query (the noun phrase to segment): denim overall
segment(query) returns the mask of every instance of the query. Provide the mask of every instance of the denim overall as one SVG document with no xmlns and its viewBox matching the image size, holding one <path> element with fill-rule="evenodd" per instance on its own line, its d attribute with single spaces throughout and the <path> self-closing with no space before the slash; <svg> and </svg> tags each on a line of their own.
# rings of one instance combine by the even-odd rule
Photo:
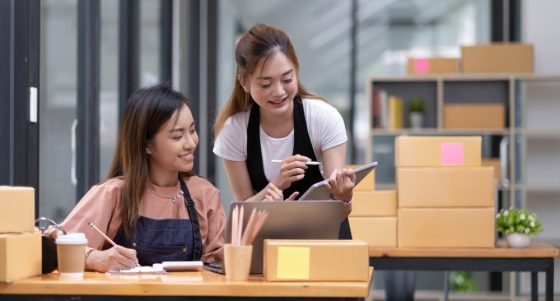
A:
<svg viewBox="0 0 560 301">
<path fill-rule="evenodd" d="M 118 244 L 124 247 L 135 249 L 140 265 L 145 266 L 150 266 L 155 263 L 160 263 L 164 261 L 185 261 L 200 260 L 202 252 L 202 243 L 199 225 L 194 203 L 187 188 L 182 177 L 179 177 L 180 185 L 183 196 L 190 219 L 171 219 L 157 220 L 141 216 L 138 219 L 136 226 L 134 237 L 128 237 L 125 232 L 123 224 L 119 229 L 114 240 Z"/>
<path fill-rule="evenodd" d="M 247 130 L 247 158 L 246 162 L 253 189 L 256 191 L 260 191 L 265 188 L 268 183 L 264 171 L 260 138 L 260 115 L 259 106 L 255 103 L 252 104 Z M 300 154 L 308 157 L 313 161 L 317 161 L 308 132 L 302 100 L 299 96 L 294 99 L 293 119 L 294 117 L 294 140 L 293 155 Z M 310 165 L 305 172 L 305 175 L 303 179 L 291 183 L 290 187 L 283 191 L 284 199 L 287 199 L 293 192 L 298 191 L 300 196 L 312 185 L 320 181 L 324 180 L 322 175 L 318 166 Z M 339 239 L 352 239 L 349 223 L 346 217 L 341 224 L 339 234 Z"/>
</svg>

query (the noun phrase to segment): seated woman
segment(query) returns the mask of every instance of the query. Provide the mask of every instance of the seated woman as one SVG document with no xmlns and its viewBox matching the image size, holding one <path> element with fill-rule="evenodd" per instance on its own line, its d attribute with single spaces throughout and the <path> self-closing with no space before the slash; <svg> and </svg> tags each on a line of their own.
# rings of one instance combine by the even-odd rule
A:
<svg viewBox="0 0 560 301">
<path fill-rule="evenodd" d="M 200 260 L 208 262 L 221 263 L 223 254 L 225 215 L 218 189 L 206 180 L 192 174 L 195 150 L 199 140 L 192 114 L 188 106 L 186 97 L 166 86 L 157 86 L 138 90 L 130 96 L 122 117 L 118 142 L 108 177 L 105 181 L 91 188 L 71 212 L 61 225 L 67 232 L 84 232 L 89 240 L 86 250 L 86 269 L 100 271 L 127 269 L 138 265 L 150 265 L 164 261 L 179 261 Z M 90 222 L 94 224 L 119 246 L 112 246 L 102 236 L 89 226 Z"/>
</svg>

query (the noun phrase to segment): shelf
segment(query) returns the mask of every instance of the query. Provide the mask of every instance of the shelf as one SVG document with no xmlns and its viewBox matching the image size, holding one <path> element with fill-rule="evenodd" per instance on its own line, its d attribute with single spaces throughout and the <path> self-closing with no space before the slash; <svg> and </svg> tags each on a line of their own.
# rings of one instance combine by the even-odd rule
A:
<svg viewBox="0 0 560 301">
<path fill-rule="evenodd" d="M 516 79 L 522 81 L 540 81 L 538 82 L 547 81 L 560 81 L 560 76 L 555 74 L 533 74 L 531 75 L 522 75 L 516 76 Z"/>
<path fill-rule="evenodd" d="M 432 128 L 427 128 L 413 129 L 409 128 L 399 129 L 381 129 L 375 128 L 371 130 L 371 136 L 386 136 L 409 135 L 442 135 L 446 134 L 453 135 L 459 134 L 464 135 L 508 135 L 512 132 L 508 129 L 454 129 Z"/>
<path fill-rule="evenodd" d="M 377 176 L 376 190 L 396 190 L 396 174 L 394 164 L 394 138 L 399 135 L 450 136 L 460 135 L 469 136 L 482 136 L 482 157 L 501 158 L 499 166 L 506 165 L 506 178 L 511 179 L 508 186 L 498 185 L 496 196 L 503 206 L 515 205 L 524 208 L 536 208 L 549 225 L 546 229 L 557 229 L 559 224 L 557 218 L 560 202 L 560 182 L 556 173 L 560 168 L 560 127 L 556 116 L 560 115 L 560 74 L 513 74 L 452 74 L 370 77 L 366 85 L 366 90 L 370 98 L 368 102 L 369 133 L 366 154 L 370 159 L 382 160 L 385 164 Z M 504 121 L 505 128 L 465 129 L 445 129 L 445 106 L 449 104 L 481 104 L 483 103 L 503 104 L 505 108 Z M 373 98 L 375 89 L 384 90 L 387 94 L 399 96 L 403 102 L 403 126 L 409 126 L 407 109 L 413 97 L 423 97 L 426 103 L 424 122 L 425 128 L 417 129 L 406 128 L 396 129 L 374 128 L 374 118 L 395 116 L 395 110 L 390 114 L 380 115 L 381 103 Z M 481 292 L 471 294 L 451 293 L 449 300 L 528 300 L 527 296 L 518 293 L 516 273 L 512 273 L 510 278 L 512 290 L 498 294 Z M 442 291 L 417 291 L 414 299 L 431 300 L 443 300 Z M 545 242 L 560 248 L 560 237 L 557 232 L 546 230 L 544 238 L 535 240 Z M 382 291 L 374 290 L 373 295 L 375 300 L 383 300 Z M 376 119 L 375 125 L 382 124 Z M 474 121 L 463 125 L 475 124 Z"/>
<path fill-rule="evenodd" d="M 450 292 L 448 300 L 511 300 L 509 293 L 505 292 L 501 293 L 502 292 Z M 443 291 L 433 290 L 415 290 L 414 300 L 429 300 L 444 301 L 444 295 Z M 385 291 L 383 290 L 374 289 L 370 296 L 374 300 L 385 300 Z"/>
<path fill-rule="evenodd" d="M 521 132 L 525 134 L 528 139 L 560 139 L 560 129 L 526 129 Z"/>
<path fill-rule="evenodd" d="M 527 184 L 521 187 L 525 188 L 523 189 L 529 193 L 543 192 L 554 193 L 560 193 L 560 184 Z"/>
<path fill-rule="evenodd" d="M 409 75 L 405 77 L 401 76 L 370 77 L 369 82 L 373 81 L 376 82 L 406 82 L 429 81 L 435 81 L 439 80 L 452 81 L 488 81 L 505 80 L 509 80 L 515 77 L 517 75 L 507 74 L 449 74 L 431 75 Z M 530 79 L 532 77 L 529 75 L 521 75 L 524 79 L 526 78 Z"/>
<path fill-rule="evenodd" d="M 399 76 L 371 77 L 369 81 L 382 82 L 388 81 L 395 82 L 427 81 L 445 80 L 448 81 L 484 81 L 507 80 L 513 79 L 521 81 L 560 81 L 560 76 L 555 74 L 515 74 L 507 73 L 505 74 L 451 74 L 429 75 L 417 75 Z"/>
</svg>

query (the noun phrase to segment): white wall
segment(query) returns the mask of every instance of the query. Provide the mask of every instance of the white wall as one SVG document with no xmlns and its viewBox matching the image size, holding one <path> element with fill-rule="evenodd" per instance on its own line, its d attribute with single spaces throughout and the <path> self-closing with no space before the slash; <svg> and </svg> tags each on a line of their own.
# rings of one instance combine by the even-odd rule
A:
<svg viewBox="0 0 560 301">
<path fill-rule="evenodd" d="M 526 0 L 522 2 L 522 19 L 521 38 L 523 42 L 533 43 L 535 46 L 535 73 L 542 74 L 547 74 L 551 73 L 560 74 L 560 21 L 558 18 L 558 11 L 560 11 L 560 1 L 556 0 Z"/>
</svg>

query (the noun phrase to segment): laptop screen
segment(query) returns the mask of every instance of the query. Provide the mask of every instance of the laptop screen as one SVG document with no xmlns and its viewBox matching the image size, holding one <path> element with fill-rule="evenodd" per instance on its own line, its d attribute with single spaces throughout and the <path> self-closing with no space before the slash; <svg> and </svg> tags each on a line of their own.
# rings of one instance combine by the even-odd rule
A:
<svg viewBox="0 0 560 301">
<path fill-rule="evenodd" d="M 297 202 L 293 201 L 275 202 L 233 202 L 231 205 L 226 230 L 226 235 L 225 239 L 226 243 L 231 242 L 231 224 L 233 208 L 236 206 L 244 206 L 243 228 L 245 229 L 251 212 L 255 207 L 259 210 L 265 209 L 269 214 L 268 218 L 253 243 L 253 250 L 251 268 L 251 273 L 256 274 L 263 272 L 263 243 L 264 239 L 338 239 L 340 225 L 346 216 L 344 205 L 342 201 L 315 201 Z"/>
</svg>

